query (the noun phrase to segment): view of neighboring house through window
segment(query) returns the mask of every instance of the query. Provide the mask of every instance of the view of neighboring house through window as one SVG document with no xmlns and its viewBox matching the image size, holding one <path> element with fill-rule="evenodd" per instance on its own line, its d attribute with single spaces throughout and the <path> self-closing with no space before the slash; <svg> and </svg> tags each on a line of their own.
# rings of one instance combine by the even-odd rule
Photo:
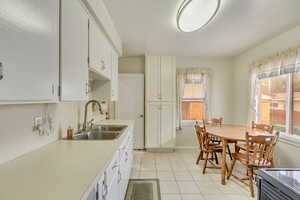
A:
<svg viewBox="0 0 300 200">
<path fill-rule="evenodd" d="M 293 134 L 300 136 L 300 73 L 298 73 L 293 75 L 293 107 Z"/>
<path fill-rule="evenodd" d="M 184 92 L 182 102 L 182 120 L 200 120 L 204 119 L 205 115 L 205 109 L 204 96 L 205 92 L 204 91 L 204 87 L 200 80 L 186 80 L 184 84 Z"/>
<path fill-rule="evenodd" d="M 283 76 L 278 76 L 270 78 L 263 79 L 259 81 L 259 90 L 258 121 L 264 124 L 272 124 L 274 127 L 274 129 L 282 132 L 286 132 L 286 109 L 287 89 L 288 79 L 287 75 L 281 75 Z"/>
<path fill-rule="evenodd" d="M 292 73 L 294 74 L 289 74 L 266 78 L 258 80 L 258 90 L 259 92 L 257 96 L 258 103 L 257 110 L 257 120 L 259 123 L 270 124 L 274 125 L 274 130 L 289 133 L 300 136 L 300 73 Z"/>
</svg>

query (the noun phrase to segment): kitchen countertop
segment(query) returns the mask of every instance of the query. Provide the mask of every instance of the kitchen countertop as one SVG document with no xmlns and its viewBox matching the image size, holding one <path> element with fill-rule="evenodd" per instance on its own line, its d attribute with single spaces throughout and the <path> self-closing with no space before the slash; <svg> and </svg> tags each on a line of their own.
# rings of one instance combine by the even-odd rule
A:
<svg viewBox="0 0 300 200">
<path fill-rule="evenodd" d="M 133 121 L 114 120 L 102 121 L 100 125 L 128 125 L 127 129 L 117 140 L 97 140 L 79 141 L 59 140 L 9 162 L 0 165 L 0 200 L 72 200 L 81 199 L 90 189 L 103 172 L 117 150 L 128 133 L 128 130 L 133 128 Z"/>
</svg>

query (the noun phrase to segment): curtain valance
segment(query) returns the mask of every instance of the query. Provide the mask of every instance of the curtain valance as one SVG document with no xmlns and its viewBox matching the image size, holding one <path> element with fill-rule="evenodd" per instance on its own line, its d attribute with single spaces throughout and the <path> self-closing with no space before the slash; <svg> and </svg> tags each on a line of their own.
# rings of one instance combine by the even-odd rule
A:
<svg viewBox="0 0 300 200">
<path fill-rule="evenodd" d="M 285 74 L 294 73 L 300 72 L 300 47 L 296 47 L 296 48 L 289 49 L 285 51 L 269 57 L 267 57 L 253 63 L 251 67 L 251 69 L 252 73 L 256 74 L 256 78 L 260 79 L 273 77 Z"/>
</svg>

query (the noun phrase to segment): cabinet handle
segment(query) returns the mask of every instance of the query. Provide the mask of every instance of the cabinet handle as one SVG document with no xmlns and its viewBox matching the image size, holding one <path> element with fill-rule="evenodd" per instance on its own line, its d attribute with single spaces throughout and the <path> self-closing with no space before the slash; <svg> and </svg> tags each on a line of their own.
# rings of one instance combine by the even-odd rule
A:
<svg viewBox="0 0 300 200">
<path fill-rule="evenodd" d="M 4 77 L 4 70 L 2 62 L 0 62 L 0 79 L 1 81 Z"/>
<path fill-rule="evenodd" d="M 86 86 L 86 95 L 88 95 L 89 91 L 89 83 L 87 81 Z"/>
<path fill-rule="evenodd" d="M 120 170 L 118 170 L 118 185 L 121 181 L 122 177 Z"/>
<path fill-rule="evenodd" d="M 126 158 L 125 157 L 125 162 L 129 161 L 128 160 L 128 152 L 126 150 L 125 154 Z"/>
<path fill-rule="evenodd" d="M 52 96 L 54 96 L 54 91 L 55 93 L 54 88 L 54 84 L 52 84 Z"/>
<path fill-rule="evenodd" d="M 105 70 L 106 66 L 105 68 L 105 63 L 102 59 L 101 61 L 101 69 L 104 70 Z"/>
</svg>

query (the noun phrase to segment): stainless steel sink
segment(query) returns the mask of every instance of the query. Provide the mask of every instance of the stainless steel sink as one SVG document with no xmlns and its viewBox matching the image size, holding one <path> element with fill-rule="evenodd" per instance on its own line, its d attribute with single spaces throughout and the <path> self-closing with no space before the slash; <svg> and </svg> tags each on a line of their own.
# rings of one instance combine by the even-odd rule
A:
<svg viewBox="0 0 300 200">
<path fill-rule="evenodd" d="M 74 133 L 73 139 L 76 140 L 113 140 L 119 138 L 127 127 L 127 126 L 106 125 L 98 125 L 93 128 L 93 129 L 82 132 L 75 134 Z"/>
</svg>

